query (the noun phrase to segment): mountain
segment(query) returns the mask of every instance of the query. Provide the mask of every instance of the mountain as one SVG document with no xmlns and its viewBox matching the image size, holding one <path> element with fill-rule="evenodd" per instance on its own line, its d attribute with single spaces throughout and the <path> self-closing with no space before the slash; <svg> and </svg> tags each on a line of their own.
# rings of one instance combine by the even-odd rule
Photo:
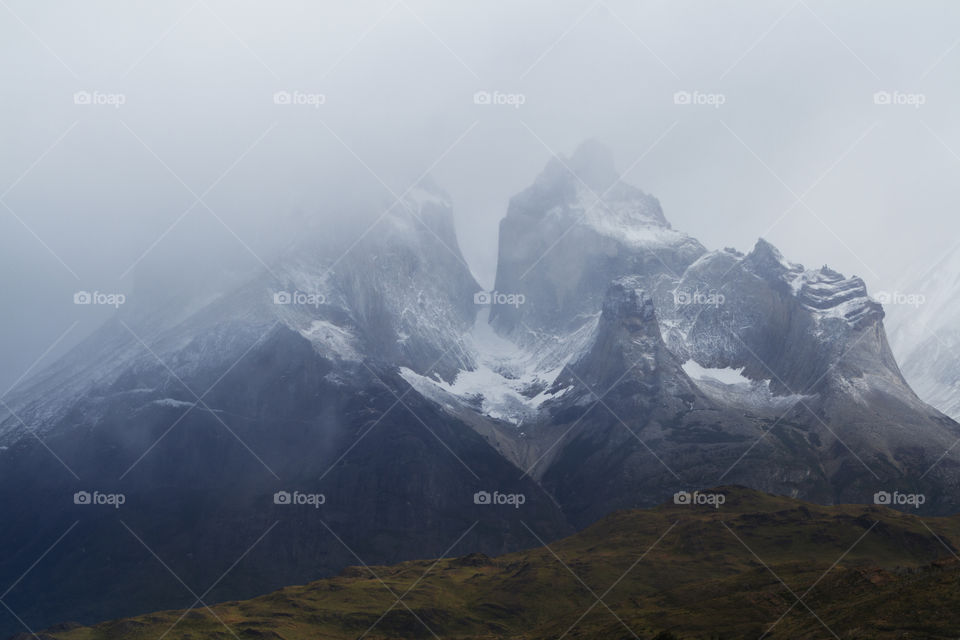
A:
<svg viewBox="0 0 960 640">
<path fill-rule="evenodd" d="M 475 553 L 389 566 L 352 566 L 336 577 L 287 588 L 254 599 L 183 611 L 167 611 L 85 627 L 63 624 L 39 634 L 46 640 L 93 640 L 218 637 L 294 639 L 411 638 L 739 638 L 768 636 L 788 638 L 953 638 L 960 621 L 960 565 L 954 556 L 960 528 L 958 517 L 923 519 L 881 507 L 849 505 L 826 507 L 734 487 L 723 487 L 705 495 L 724 497 L 719 507 L 668 504 L 647 510 L 618 511 L 570 538 L 497 558 Z"/>
<path fill-rule="evenodd" d="M 882 292 L 878 295 L 891 309 L 891 341 L 905 376 L 923 399 L 955 419 L 960 419 L 960 328 L 960 307 L 957 302 L 960 291 L 960 249 L 954 249 L 923 273 L 907 278 L 897 291 Z"/>
<path fill-rule="evenodd" d="M 577 527 L 585 526 L 612 509 L 656 504 L 678 489 L 730 482 L 828 503 L 870 501 L 878 490 L 925 492 L 928 511 L 946 513 L 960 509 L 955 492 L 960 468 L 954 445 L 960 438 L 959 425 L 920 400 L 903 378 L 886 339 L 883 307 L 871 299 L 862 280 L 826 268 L 810 269 L 788 261 L 764 239 L 745 255 L 733 250 L 708 251 L 690 237 L 671 228 L 655 199 L 618 179 L 608 153 L 590 141 L 568 158 L 553 159 L 531 187 L 512 199 L 502 226 L 496 289 L 506 303 L 491 300 L 490 323 L 500 338 L 512 342 L 528 368 L 521 377 L 504 368 L 507 379 L 553 379 L 553 384 L 529 384 L 518 391 L 535 405 L 522 418 L 506 416 L 517 428 L 486 429 L 485 434 L 554 495 Z M 487 402 L 480 389 L 469 398 L 482 411 Z M 504 422 L 503 413 L 486 413 Z"/>
<path fill-rule="evenodd" d="M 72 619 L 81 623 L 193 605 L 195 592 L 211 602 L 241 598 L 335 574 L 358 559 L 380 565 L 444 555 L 449 547 L 490 555 L 513 552 L 581 530 L 618 509 L 653 507 L 680 491 L 731 483 L 825 504 L 888 501 L 897 508 L 927 516 L 960 512 L 960 426 L 919 399 L 903 378 L 886 340 L 883 308 L 871 299 L 861 279 L 790 262 L 763 239 L 746 255 L 733 250 L 709 251 L 691 236 L 671 228 L 657 200 L 619 178 L 609 150 L 589 141 L 568 158 L 553 158 L 530 187 L 512 199 L 502 223 L 495 292 L 481 292 L 458 248 L 450 198 L 429 180 L 378 210 L 350 209 L 339 224 L 310 227 L 259 271 L 224 269 L 177 246 L 184 262 L 168 282 L 161 271 L 142 269 L 130 299 L 111 321 L 8 398 L 9 409 L 0 414 L 1 575 L 9 577 L 0 633 Z"/>
<path fill-rule="evenodd" d="M 526 340 L 530 333 L 541 330 L 552 333 L 573 331 L 600 309 L 606 288 L 614 279 L 629 274 L 642 276 L 649 290 L 659 278 L 680 273 L 707 250 L 696 240 L 671 228 L 657 199 L 618 179 L 610 151 L 595 141 L 587 141 L 569 159 L 553 158 L 531 186 L 511 199 L 507 213 L 500 225 L 500 243 L 495 289 L 500 292 L 524 295 L 524 305 L 494 305 L 490 319 L 500 332 Z"/>
<path fill-rule="evenodd" d="M 261 273 L 193 308 L 157 305 L 149 290 L 131 298 L 125 310 L 8 401 L 14 413 L 0 422 L 0 500 L 5 520 L 0 532 L 0 572 L 14 587 L 3 599 L 16 614 L 0 613 L 0 631 L 10 633 L 68 618 L 84 621 L 191 604 L 192 597 L 164 566 L 191 585 L 216 586 L 208 596 L 216 600 L 253 596 L 266 590 L 332 573 L 355 561 L 353 551 L 377 563 L 441 554 L 456 539 L 481 552 L 500 553 L 528 544 L 521 517 L 554 538 L 572 530 L 557 504 L 462 421 L 452 419 L 414 391 L 398 374 L 398 367 L 443 378 L 472 363 L 461 338 L 473 322 L 476 284 L 459 255 L 448 197 L 435 189 L 419 188 L 364 233 L 337 238 L 326 233 L 304 239 L 271 264 L 272 274 Z M 474 504 L 474 493 L 493 488 L 527 497 L 523 512 Z M 274 503 L 275 492 L 323 495 L 323 507 Z M 78 491 L 95 497 L 123 494 L 123 506 L 73 503 Z M 225 570 L 243 555 L 244 563 L 224 577 Z"/>
</svg>

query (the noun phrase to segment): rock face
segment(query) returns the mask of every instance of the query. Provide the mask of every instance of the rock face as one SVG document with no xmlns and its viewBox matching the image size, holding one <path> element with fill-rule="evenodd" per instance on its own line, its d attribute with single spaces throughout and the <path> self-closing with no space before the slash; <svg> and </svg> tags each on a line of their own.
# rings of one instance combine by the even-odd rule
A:
<svg viewBox="0 0 960 640">
<path fill-rule="evenodd" d="M 661 396 L 664 401 L 676 400 L 690 403 L 698 393 L 694 384 L 688 380 L 674 354 L 668 350 L 662 339 L 652 299 L 641 289 L 633 288 L 634 282 L 630 277 L 615 282 L 608 288 L 591 347 L 588 352 L 565 369 L 558 379 L 561 384 L 580 385 L 598 397 L 608 390 L 614 390 L 623 397 L 650 397 Z"/>
<path fill-rule="evenodd" d="M 857 352 L 873 359 L 862 368 L 874 369 L 902 383 L 899 372 L 882 335 L 883 309 L 868 297 L 864 283 L 858 278 L 847 279 L 827 267 L 817 270 L 805 270 L 802 265 L 787 263 L 776 249 L 761 239 L 750 254 L 741 256 L 725 251 L 707 253 L 686 271 L 676 284 L 673 305 L 668 298 L 661 307 L 669 344 L 678 352 L 706 366 L 744 368 L 747 377 L 771 379 L 779 391 L 806 392 L 824 383 L 830 367 L 841 354 L 859 346 L 863 335 L 879 328 L 880 332 Z"/>
<path fill-rule="evenodd" d="M 919 400 L 902 376 L 889 346 L 884 328 L 882 306 L 870 299 L 860 278 L 846 278 L 826 267 L 807 271 L 800 265 L 787 263 L 770 244 L 761 240 L 750 254 L 741 258 L 724 251 L 705 255 L 685 273 L 678 286 L 689 297 L 703 291 L 714 293 L 717 304 L 665 305 L 662 316 L 668 329 L 667 342 L 677 353 L 705 367 L 739 369 L 749 380 L 764 381 L 775 394 L 800 396 L 799 407 L 805 409 L 812 429 L 861 458 L 864 467 L 881 476 L 882 469 L 911 476 L 921 476 L 936 463 L 933 474 L 955 466 L 953 459 L 936 460 L 957 441 L 955 424 Z"/>
<path fill-rule="evenodd" d="M 696 240 L 671 228 L 655 198 L 618 179 L 610 153 L 595 143 L 586 143 L 568 160 L 552 159 L 531 187 L 511 199 L 506 217 L 501 221 L 499 259 L 495 286 L 497 291 L 524 294 L 526 299 L 522 307 L 496 306 L 491 311 L 492 322 L 499 331 L 524 339 L 532 331 L 570 332 L 599 310 L 607 287 L 613 280 L 627 274 L 641 274 L 651 285 L 658 276 L 680 273 L 706 250 Z"/>
<path fill-rule="evenodd" d="M 194 599 L 156 557 L 199 593 L 215 582 L 207 601 L 239 598 L 338 572 L 346 566 L 443 555 L 457 541 L 457 552 L 500 553 L 537 544 L 528 526 L 549 542 L 618 508 L 655 505 L 681 489 L 732 483 L 821 502 L 871 502 L 876 491 L 924 492 L 926 514 L 958 510 L 959 425 L 920 401 L 903 379 L 887 343 L 881 306 L 869 298 L 862 280 L 790 263 L 762 239 L 749 254 L 707 250 L 695 239 L 670 227 L 656 199 L 619 179 L 608 151 L 589 142 L 568 159 L 553 159 L 531 187 L 514 198 L 502 223 L 496 295 L 482 296 L 457 247 L 449 198 L 432 184 L 418 187 L 368 229 L 306 236 L 261 274 L 234 274 L 160 296 L 148 280 L 135 303 L 7 400 L 11 409 L 0 414 L 1 575 L 14 579 L 64 535 L 4 599 L 34 629 L 70 619 L 86 622 L 157 609 L 192 606 Z M 74 493 L 124 494 L 123 507 L 73 503 Z M 18 631 L 18 620 L 0 618 L 0 631 Z M 284 505 L 284 492 L 314 501 Z"/>
</svg>

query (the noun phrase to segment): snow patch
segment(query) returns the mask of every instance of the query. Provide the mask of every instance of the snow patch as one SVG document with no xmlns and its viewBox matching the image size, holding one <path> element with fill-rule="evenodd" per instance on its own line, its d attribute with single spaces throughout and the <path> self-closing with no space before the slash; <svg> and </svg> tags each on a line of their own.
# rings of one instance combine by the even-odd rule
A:
<svg viewBox="0 0 960 640">
<path fill-rule="evenodd" d="M 682 365 L 683 369 L 703 393 L 715 400 L 727 404 L 759 409 L 784 410 L 797 403 L 814 397 L 799 394 L 783 395 L 774 395 L 770 390 L 770 379 L 752 380 L 743 375 L 743 368 L 705 368 L 693 360 L 689 360 Z"/>
<path fill-rule="evenodd" d="M 569 388 L 552 391 L 550 387 L 574 353 L 559 361 L 545 357 L 537 351 L 525 349 L 497 334 L 488 322 L 489 310 L 485 309 L 478 313 L 473 329 L 465 338 L 466 346 L 475 355 L 476 367 L 471 370 L 461 370 L 450 384 L 437 377 L 426 377 L 406 368 L 399 370 L 403 378 L 420 391 L 442 391 L 451 399 L 473 406 L 489 417 L 518 425 L 537 416 L 542 404 L 565 393 Z"/>
<path fill-rule="evenodd" d="M 184 408 L 193 407 L 197 402 L 191 402 L 178 400 L 171 398 L 164 398 L 162 399 L 153 400 L 153 404 L 161 406 L 177 408 Z"/>
<path fill-rule="evenodd" d="M 742 374 L 744 368 L 737 369 L 729 368 L 710 368 L 704 367 L 692 359 L 684 363 L 682 367 L 685 373 L 693 380 L 698 381 L 708 379 L 728 385 L 743 384 L 751 384 L 754 382 Z"/>
<path fill-rule="evenodd" d="M 357 339 L 351 331 L 325 320 L 313 320 L 308 328 L 298 331 L 301 335 L 310 341 L 316 351 L 321 355 L 347 361 L 361 361 L 362 357 L 357 347 Z"/>
<path fill-rule="evenodd" d="M 636 248 L 661 247 L 675 246 L 693 241 L 691 237 L 684 233 L 672 229 L 658 220 L 655 214 L 649 211 L 649 204 L 641 198 L 617 199 L 597 198 L 596 194 L 581 188 L 578 192 L 577 199 L 569 206 L 578 221 L 602 235 Z M 556 207 L 547 215 L 566 216 L 572 212 L 563 207 Z"/>
<path fill-rule="evenodd" d="M 682 243 L 688 239 L 687 235 L 662 225 L 643 213 L 640 202 L 625 202 L 583 203 L 582 207 L 585 213 L 584 222 L 601 234 L 621 241 L 634 247 L 671 246 Z"/>
</svg>

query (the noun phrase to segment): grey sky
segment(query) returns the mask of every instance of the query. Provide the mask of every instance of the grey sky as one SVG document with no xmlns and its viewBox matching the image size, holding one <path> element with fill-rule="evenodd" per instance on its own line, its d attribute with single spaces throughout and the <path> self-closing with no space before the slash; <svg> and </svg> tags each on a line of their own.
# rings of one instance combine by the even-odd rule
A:
<svg viewBox="0 0 960 640">
<path fill-rule="evenodd" d="M 957 210 L 960 132 L 955 114 L 960 95 L 960 4 L 952 2 L 627 2 L 623 1 L 347 2 L 36 2 L 5 0 L 0 6 L 0 141 L 0 263 L 1 269 L 0 394 L 76 321 L 49 357 L 61 352 L 104 318 L 105 310 L 72 305 L 75 290 L 129 291 L 132 265 L 144 255 L 161 265 L 184 238 L 228 263 L 254 268 L 279 220 L 310 218 L 321 221 L 351 213 L 339 194 L 345 186 L 384 197 L 401 192 L 426 169 L 453 197 L 463 250 L 481 284 L 492 285 L 498 224 L 510 196 L 530 183 L 553 152 L 568 154 L 586 137 L 611 145 L 628 180 L 661 199 L 667 219 L 711 248 L 732 246 L 746 251 L 762 234 L 794 261 L 862 275 L 873 290 L 892 290 L 906 270 L 923 270 L 960 237 Z M 476 91 L 523 95 L 521 106 L 473 103 Z M 675 104 L 674 94 L 682 90 L 709 102 L 724 104 Z M 74 93 L 86 91 L 97 100 L 124 104 L 75 104 Z M 892 93 L 892 101 L 923 104 L 875 104 L 875 91 Z M 309 104 L 274 104 L 279 90 Z"/>
</svg>

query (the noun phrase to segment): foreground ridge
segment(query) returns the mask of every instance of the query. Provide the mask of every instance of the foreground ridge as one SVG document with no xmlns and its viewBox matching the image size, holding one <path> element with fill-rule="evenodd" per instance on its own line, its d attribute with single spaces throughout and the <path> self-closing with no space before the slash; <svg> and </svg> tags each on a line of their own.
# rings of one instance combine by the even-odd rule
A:
<svg viewBox="0 0 960 640">
<path fill-rule="evenodd" d="M 882 507 L 855 505 L 822 506 L 738 487 L 723 487 L 694 494 L 689 504 L 670 503 L 646 510 L 617 511 L 577 534 L 550 545 L 493 558 L 477 553 L 461 557 L 406 562 L 392 566 L 351 566 L 336 577 L 287 588 L 257 598 L 184 611 L 167 611 L 85 627 L 67 624 L 49 629 L 39 636 L 58 640 L 169 639 L 210 638 L 430 638 L 753 638 L 762 637 L 819 638 L 834 634 L 841 638 L 898 638 L 902 637 L 953 638 L 960 622 L 960 569 L 953 540 L 960 540 L 960 516 L 924 519 Z"/>
</svg>

